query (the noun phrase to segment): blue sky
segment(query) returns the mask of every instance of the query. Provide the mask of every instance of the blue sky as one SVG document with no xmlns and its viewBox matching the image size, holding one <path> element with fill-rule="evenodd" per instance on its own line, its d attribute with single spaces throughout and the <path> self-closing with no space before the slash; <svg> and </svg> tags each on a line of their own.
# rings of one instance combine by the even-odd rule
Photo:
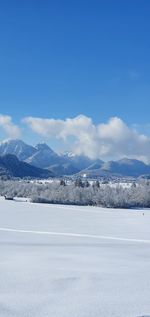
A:
<svg viewBox="0 0 150 317">
<path fill-rule="evenodd" d="M 150 135 L 149 123 L 150 109 L 150 0 L 128 0 L 124 1 L 116 0 L 89 0 L 64 1 L 34 0 L 18 1 L 4 0 L 0 2 L 0 114 L 11 116 L 14 123 L 20 125 L 21 118 L 32 116 L 32 117 L 62 119 L 73 118 L 81 114 L 91 118 L 95 124 L 106 122 L 112 117 L 119 117 L 129 126 L 135 125 L 139 131 Z M 34 140 L 38 138 L 30 132 L 26 130 L 26 138 Z M 0 137 L 4 134 L 0 129 Z"/>
</svg>

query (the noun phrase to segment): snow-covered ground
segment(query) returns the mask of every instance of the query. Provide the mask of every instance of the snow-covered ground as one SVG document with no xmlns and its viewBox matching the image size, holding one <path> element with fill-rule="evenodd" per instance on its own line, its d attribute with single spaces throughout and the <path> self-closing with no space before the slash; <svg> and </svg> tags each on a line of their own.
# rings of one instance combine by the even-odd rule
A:
<svg viewBox="0 0 150 317">
<path fill-rule="evenodd" d="M 150 316 L 150 210 L 142 210 L 116 210 L 99 208 L 32 204 L 28 202 L 18 201 L 6 201 L 0 197 L 0 316 L 5 317 L 109 317 L 129 317 Z"/>
</svg>

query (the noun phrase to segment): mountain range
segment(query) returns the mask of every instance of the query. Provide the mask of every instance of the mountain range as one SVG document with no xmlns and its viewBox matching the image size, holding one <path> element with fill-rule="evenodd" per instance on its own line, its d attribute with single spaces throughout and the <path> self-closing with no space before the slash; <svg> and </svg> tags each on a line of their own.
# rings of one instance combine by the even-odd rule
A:
<svg viewBox="0 0 150 317">
<path fill-rule="evenodd" d="M 55 176 L 76 174 L 87 167 L 94 162 L 94 161 L 84 156 L 76 156 L 71 153 L 67 152 L 60 155 L 54 152 L 47 144 L 43 143 L 37 144 L 35 147 L 27 144 L 21 140 L 15 139 L 17 140 L 12 140 L 2 141 L 0 144 L 0 156 L 3 156 L 9 154 L 15 155 L 20 161 L 23 161 L 33 166 L 40 168 L 49 170 L 55 174 Z"/>
<path fill-rule="evenodd" d="M 77 175 L 92 177 L 110 176 L 114 175 L 122 177 L 130 176 L 131 177 L 138 177 L 142 175 L 150 175 L 150 166 L 141 161 L 135 159 L 131 159 L 125 158 L 115 161 L 111 161 L 105 162 L 99 159 L 95 160 L 89 158 L 83 155 L 77 156 L 72 153 L 66 152 L 62 154 L 58 154 L 51 149 L 47 144 L 43 143 L 37 144 L 36 146 L 32 146 L 27 144 L 21 140 L 12 140 L 2 141 L 0 144 L 0 168 L 5 168 L 11 175 L 19 177 L 23 177 L 28 176 L 40 178 L 53 176 L 72 175 L 76 174 Z"/>
</svg>

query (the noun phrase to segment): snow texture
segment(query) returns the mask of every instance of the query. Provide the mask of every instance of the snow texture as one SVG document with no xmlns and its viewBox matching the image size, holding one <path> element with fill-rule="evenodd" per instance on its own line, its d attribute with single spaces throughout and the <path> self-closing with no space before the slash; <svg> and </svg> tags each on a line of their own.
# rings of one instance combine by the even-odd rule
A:
<svg viewBox="0 0 150 317">
<path fill-rule="evenodd" d="M 19 200 L 15 201 L 6 201 L 0 197 L 0 316 L 5 317 L 78 317 L 129 317 L 150 316 L 150 210 L 118 210 L 90 207 L 62 206 L 33 204 Z"/>
</svg>

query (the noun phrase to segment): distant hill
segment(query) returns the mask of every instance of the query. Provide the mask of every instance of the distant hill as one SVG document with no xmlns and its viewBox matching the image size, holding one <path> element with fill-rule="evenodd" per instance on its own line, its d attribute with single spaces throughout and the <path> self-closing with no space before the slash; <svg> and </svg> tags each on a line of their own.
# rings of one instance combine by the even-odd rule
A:
<svg viewBox="0 0 150 317">
<path fill-rule="evenodd" d="M 99 160 L 91 159 L 88 157 L 84 155 L 76 155 L 72 153 L 68 152 L 66 152 L 65 154 L 64 152 L 64 157 L 76 168 L 81 171 L 82 170 L 88 168 L 90 165 L 96 163 L 94 162 Z"/>
<path fill-rule="evenodd" d="M 54 176 L 52 175 L 54 174 L 50 171 L 38 168 L 30 165 L 24 162 L 19 161 L 19 159 L 15 156 L 10 154 L 6 154 L 8 155 L 0 156 L 0 175 L 6 175 L 10 177 L 18 177 L 22 178 L 26 177 L 37 178 L 46 178 Z"/>
<path fill-rule="evenodd" d="M 141 175 L 148 174 L 150 174 L 150 165 L 148 165 L 138 160 L 125 158 L 117 161 L 112 161 L 104 163 L 102 167 L 102 170 L 108 172 L 112 174 L 118 174 L 123 176 L 127 176 L 138 177 Z"/>
<path fill-rule="evenodd" d="M 104 163 L 102 160 L 96 160 L 96 161 L 86 168 L 85 171 L 88 171 L 97 170 L 101 169 Z"/>
<path fill-rule="evenodd" d="M 85 173 L 87 177 L 109 177 L 113 176 L 124 177 L 138 177 L 142 175 L 149 175 L 150 173 L 150 165 L 148 165 L 138 160 L 125 158 L 117 161 L 112 161 L 104 162 L 100 161 L 93 164 L 80 172 L 80 175 L 85 175 Z"/>
</svg>

